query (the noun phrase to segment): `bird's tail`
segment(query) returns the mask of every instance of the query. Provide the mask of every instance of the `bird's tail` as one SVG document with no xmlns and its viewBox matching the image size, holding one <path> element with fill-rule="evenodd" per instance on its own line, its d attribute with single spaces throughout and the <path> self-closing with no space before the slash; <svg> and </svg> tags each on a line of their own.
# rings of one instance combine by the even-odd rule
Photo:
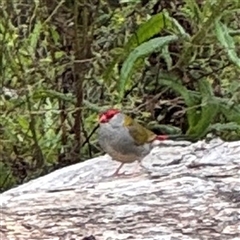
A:
<svg viewBox="0 0 240 240">
<path fill-rule="evenodd" d="M 175 135 L 157 135 L 155 139 L 155 140 L 162 141 L 168 140 L 183 141 L 194 141 L 194 139 L 190 136 L 177 134 Z"/>
<path fill-rule="evenodd" d="M 194 142 L 189 136 L 183 135 L 157 135 L 155 139 L 152 141 L 151 146 L 152 147 L 163 145 L 168 144 L 166 145 L 170 144 L 168 140 L 173 140 L 174 142 L 178 142 L 178 140 L 180 144 L 180 141 L 182 145 L 182 142 Z"/>
</svg>

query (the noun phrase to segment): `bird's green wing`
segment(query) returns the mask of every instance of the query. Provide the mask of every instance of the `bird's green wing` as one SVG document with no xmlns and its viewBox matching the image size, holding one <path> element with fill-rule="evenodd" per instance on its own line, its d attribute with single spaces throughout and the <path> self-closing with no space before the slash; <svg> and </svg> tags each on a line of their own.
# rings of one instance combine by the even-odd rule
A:
<svg viewBox="0 0 240 240">
<path fill-rule="evenodd" d="M 134 140 L 135 144 L 138 145 L 142 145 L 149 142 L 153 141 L 156 136 L 154 133 L 147 129 L 137 122 L 135 121 L 131 118 L 127 116 L 126 115 L 124 123 L 125 127 L 129 130 L 129 133 Z"/>
</svg>

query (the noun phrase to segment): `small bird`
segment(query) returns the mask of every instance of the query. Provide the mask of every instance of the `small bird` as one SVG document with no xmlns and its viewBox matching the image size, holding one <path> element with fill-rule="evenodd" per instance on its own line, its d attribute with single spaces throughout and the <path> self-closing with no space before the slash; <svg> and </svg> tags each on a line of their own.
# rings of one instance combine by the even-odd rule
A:
<svg viewBox="0 0 240 240">
<path fill-rule="evenodd" d="M 120 166 L 118 167 L 113 176 L 120 175 L 119 172 L 122 167 L 125 163 L 131 163 L 137 160 L 140 163 L 143 158 L 149 154 L 152 149 L 159 141 L 163 141 L 170 138 L 166 135 L 157 135 L 151 131 L 147 129 L 127 115 L 123 114 L 120 110 L 116 109 L 109 109 L 104 112 L 99 114 L 99 125 L 100 125 L 98 134 L 99 139 L 99 143 L 102 149 L 112 157 L 112 159 L 121 162 Z"/>
</svg>

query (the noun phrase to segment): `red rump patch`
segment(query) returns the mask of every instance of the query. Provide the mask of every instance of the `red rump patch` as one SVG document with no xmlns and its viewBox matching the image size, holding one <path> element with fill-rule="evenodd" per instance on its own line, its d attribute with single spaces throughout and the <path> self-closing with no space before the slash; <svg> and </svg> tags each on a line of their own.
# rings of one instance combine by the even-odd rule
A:
<svg viewBox="0 0 240 240">
<path fill-rule="evenodd" d="M 155 140 L 163 141 L 169 139 L 169 136 L 167 135 L 158 135 Z"/>
</svg>

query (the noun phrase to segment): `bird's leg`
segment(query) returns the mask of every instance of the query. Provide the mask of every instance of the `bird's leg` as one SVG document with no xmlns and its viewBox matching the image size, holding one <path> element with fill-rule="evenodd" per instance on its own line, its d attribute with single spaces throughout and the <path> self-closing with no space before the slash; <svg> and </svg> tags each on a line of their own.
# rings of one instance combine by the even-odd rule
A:
<svg viewBox="0 0 240 240">
<path fill-rule="evenodd" d="M 139 167 L 139 165 L 142 169 L 142 167 L 145 168 L 141 165 L 141 161 L 138 161 L 137 167 L 135 168 L 134 172 L 129 174 L 125 174 L 125 172 L 121 173 L 119 173 L 120 170 L 125 163 L 121 163 L 119 167 L 117 169 L 113 174 L 112 176 L 122 176 L 120 175 L 129 176 L 127 175 L 131 176 L 134 176 L 139 174 L 137 171 L 137 170 Z"/>
<path fill-rule="evenodd" d="M 138 161 L 138 164 L 141 168 L 146 170 L 148 168 L 146 167 L 142 164 L 142 161 Z"/>
<path fill-rule="evenodd" d="M 139 173 L 139 168 L 140 166 L 140 170 L 142 168 L 141 161 L 140 160 L 136 161 L 138 162 L 136 165 L 135 169 L 134 169 L 133 173 L 129 174 L 129 176 L 136 176 L 141 175 L 141 170 L 140 171 Z"/>
<path fill-rule="evenodd" d="M 136 171 L 139 170 L 139 166 L 141 170 L 142 165 L 141 167 L 141 162 L 142 161 L 138 160 L 137 163 L 134 173 L 138 172 Z"/>
<path fill-rule="evenodd" d="M 123 165 L 124 165 L 124 163 L 121 163 L 120 166 L 117 169 L 112 176 L 118 176 L 123 174 L 119 174 L 119 172 Z M 124 173 L 123 173 L 124 174 Z"/>
<path fill-rule="evenodd" d="M 119 167 L 117 169 L 112 176 L 123 176 L 121 175 L 128 176 L 132 176 L 133 174 L 134 173 L 126 174 L 124 173 L 126 172 L 120 173 L 119 172 L 120 170 L 125 163 L 121 163 Z"/>
</svg>

